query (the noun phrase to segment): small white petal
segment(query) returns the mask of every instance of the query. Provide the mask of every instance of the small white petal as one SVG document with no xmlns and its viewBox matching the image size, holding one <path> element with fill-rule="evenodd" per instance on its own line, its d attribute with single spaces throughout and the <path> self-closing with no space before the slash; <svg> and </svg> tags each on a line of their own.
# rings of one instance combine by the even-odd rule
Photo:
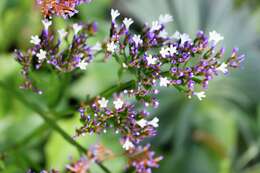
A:
<svg viewBox="0 0 260 173">
<path fill-rule="evenodd" d="M 152 31 L 156 31 L 160 29 L 161 29 L 162 26 L 161 25 L 159 22 L 160 21 L 154 21 L 153 20 L 152 25 L 150 29 Z"/>
<path fill-rule="evenodd" d="M 46 60 L 47 52 L 41 49 L 40 48 L 40 52 L 36 54 L 36 58 L 37 56 L 40 62 L 42 62 L 45 58 Z"/>
<path fill-rule="evenodd" d="M 116 51 L 117 47 L 117 46 L 113 41 L 108 43 L 107 44 L 107 51 L 111 53 L 114 53 Z"/>
<path fill-rule="evenodd" d="M 31 36 L 30 44 L 31 43 L 33 44 L 36 45 L 40 44 L 41 40 L 38 35 L 34 35 L 36 36 Z"/>
<path fill-rule="evenodd" d="M 74 32 L 75 35 L 77 35 L 79 31 L 81 31 L 83 27 L 83 26 L 76 23 L 72 25 Z"/>
<path fill-rule="evenodd" d="M 161 56 L 164 58 L 166 58 L 169 54 L 168 48 L 166 48 L 162 47 L 160 51 Z"/>
<path fill-rule="evenodd" d="M 65 30 L 66 29 L 62 29 L 58 30 L 58 33 L 61 40 L 65 37 L 66 37 L 67 33 L 68 34 Z"/>
<path fill-rule="evenodd" d="M 227 74 L 228 72 L 228 67 L 227 69 L 228 65 L 226 63 L 222 63 L 217 69 L 219 71 L 223 73 L 223 74 Z"/>
<path fill-rule="evenodd" d="M 128 149 L 134 148 L 134 144 L 127 138 L 123 146 L 123 148 L 126 150 L 130 150 Z"/>
<path fill-rule="evenodd" d="M 108 104 L 109 101 L 107 100 L 103 97 L 100 101 L 99 99 L 98 102 L 101 108 L 106 108 Z"/>
<path fill-rule="evenodd" d="M 113 103 L 115 107 L 117 110 L 122 108 L 124 104 L 124 102 L 119 98 L 117 98 Z"/>
<path fill-rule="evenodd" d="M 146 56 L 147 64 L 148 65 L 155 65 L 157 62 L 157 58 L 155 58 L 151 55 L 150 54 L 147 58 Z"/>
<path fill-rule="evenodd" d="M 173 21 L 173 17 L 171 15 L 167 14 L 163 15 L 160 15 L 159 18 L 159 23 L 162 24 L 166 24 Z"/>
<path fill-rule="evenodd" d="M 225 39 L 224 38 L 224 37 L 220 35 L 220 34 L 215 31 L 213 31 L 209 33 L 209 42 L 213 43 L 213 45 L 215 45 L 219 42 Z"/>
<path fill-rule="evenodd" d="M 138 121 L 137 120 L 137 124 L 142 128 L 144 128 L 147 124 L 148 122 L 146 121 L 148 120 L 142 119 Z"/>
<path fill-rule="evenodd" d="M 129 29 L 129 27 L 135 22 L 130 18 L 125 18 L 123 21 L 124 24 L 127 30 Z"/>
<path fill-rule="evenodd" d="M 204 98 L 206 97 L 206 96 L 204 91 L 200 92 L 195 92 L 194 95 L 197 96 L 200 101 Z"/>
<path fill-rule="evenodd" d="M 84 60 L 82 60 L 78 65 L 78 67 L 82 70 L 86 70 L 86 68 L 88 64 L 89 63 Z"/>
<path fill-rule="evenodd" d="M 46 20 L 42 20 L 42 24 L 44 25 L 45 30 L 49 30 L 47 29 L 52 25 L 52 21 L 50 20 L 44 19 Z"/>
<path fill-rule="evenodd" d="M 133 38 L 132 38 L 136 46 L 137 46 L 143 43 L 143 40 L 141 39 L 141 35 L 134 35 Z"/>
<path fill-rule="evenodd" d="M 102 48 L 101 44 L 98 42 L 90 49 L 93 51 L 100 51 Z"/>
<path fill-rule="evenodd" d="M 158 84 L 162 87 L 167 87 L 168 85 L 169 83 L 170 85 L 170 81 L 166 78 L 168 77 L 161 77 L 160 80 L 160 84 Z"/>
<path fill-rule="evenodd" d="M 159 123 L 158 125 L 159 121 L 159 120 L 156 116 L 155 118 L 152 119 L 154 120 L 149 121 L 148 124 L 156 128 L 159 127 Z"/>
<path fill-rule="evenodd" d="M 118 16 L 120 16 L 120 12 L 119 14 L 118 10 L 111 9 L 111 13 L 112 21 L 115 21 Z"/>
</svg>

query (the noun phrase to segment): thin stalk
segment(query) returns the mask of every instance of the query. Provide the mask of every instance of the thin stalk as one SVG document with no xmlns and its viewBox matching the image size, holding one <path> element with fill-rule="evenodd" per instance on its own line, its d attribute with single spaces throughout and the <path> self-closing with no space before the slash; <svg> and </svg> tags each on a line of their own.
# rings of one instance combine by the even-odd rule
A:
<svg viewBox="0 0 260 173">
<path fill-rule="evenodd" d="M 45 122 L 62 136 L 67 142 L 76 147 L 79 151 L 80 152 L 86 153 L 88 150 L 71 138 L 71 136 L 64 131 L 55 121 L 55 120 L 50 117 L 50 113 L 46 111 L 42 110 L 42 108 L 38 105 L 27 100 L 22 94 L 7 86 L 2 82 L 0 82 L 0 86 L 13 95 L 23 104 L 38 114 Z M 97 163 L 103 171 L 107 173 L 112 173 L 101 163 Z"/>
</svg>

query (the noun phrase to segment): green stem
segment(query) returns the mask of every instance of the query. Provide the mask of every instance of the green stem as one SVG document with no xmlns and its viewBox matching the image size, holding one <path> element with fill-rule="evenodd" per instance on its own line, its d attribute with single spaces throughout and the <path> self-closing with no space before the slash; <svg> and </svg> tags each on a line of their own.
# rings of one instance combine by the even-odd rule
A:
<svg viewBox="0 0 260 173">
<path fill-rule="evenodd" d="M 0 82 L 0 86 L 13 95 L 23 104 L 35 112 L 44 119 L 44 121 L 61 135 L 67 142 L 76 147 L 79 151 L 80 152 L 86 153 L 88 150 L 71 138 L 71 136 L 66 133 L 50 116 L 50 113 L 46 111 L 42 110 L 42 108 L 38 105 L 34 103 L 27 100 L 22 94 L 7 86 L 2 82 Z M 103 171 L 107 173 L 112 173 L 101 163 L 97 163 Z"/>
</svg>

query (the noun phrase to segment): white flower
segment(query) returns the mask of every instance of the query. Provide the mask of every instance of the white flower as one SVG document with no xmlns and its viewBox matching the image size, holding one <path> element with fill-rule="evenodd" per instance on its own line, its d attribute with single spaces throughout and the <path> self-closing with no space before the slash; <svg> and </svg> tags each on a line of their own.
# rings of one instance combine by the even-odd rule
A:
<svg viewBox="0 0 260 173">
<path fill-rule="evenodd" d="M 122 108 L 124 103 L 120 98 L 118 98 L 114 101 L 113 102 L 114 105 L 117 110 Z"/>
<path fill-rule="evenodd" d="M 108 43 L 107 44 L 107 51 L 113 53 L 115 52 L 117 47 L 115 43 L 113 41 Z"/>
<path fill-rule="evenodd" d="M 135 22 L 130 18 L 125 18 L 123 21 L 124 24 L 127 30 L 129 29 L 129 27 Z"/>
<path fill-rule="evenodd" d="M 200 101 L 204 98 L 206 97 L 206 96 L 204 91 L 200 92 L 195 92 L 194 95 L 197 96 Z"/>
<path fill-rule="evenodd" d="M 228 73 L 228 67 L 227 69 L 228 65 L 226 63 L 222 63 L 217 69 L 219 71 L 220 71 L 225 74 Z"/>
<path fill-rule="evenodd" d="M 42 24 L 44 25 L 45 30 L 49 30 L 47 29 L 52 25 L 52 21 L 45 19 L 46 20 L 42 20 Z"/>
<path fill-rule="evenodd" d="M 158 122 L 159 124 L 159 120 L 156 116 L 155 118 L 152 119 L 154 120 L 149 121 L 148 124 L 156 128 L 159 127 Z"/>
<path fill-rule="evenodd" d="M 57 31 L 59 32 L 58 33 L 61 40 L 68 34 L 65 30 L 66 29 L 61 29 Z"/>
<path fill-rule="evenodd" d="M 45 59 L 46 59 L 47 52 L 41 49 L 40 48 L 40 52 L 36 54 L 36 58 L 37 56 L 40 62 L 44 60 Z"/>
<path fill-rule="evenodd" d="M 153 21 L 152 24 L 151 28 L 149 29 L 152 31 L 156 31 L 160 29 L 161 28 L 161 24 L 157 21 Z"/>
<path fill-rule="evenodd" d="M 162 87 L 167 87 L 168 85 L 169 83 L 170 85 L 170 81 L 166 78 L 168 77 L 161 77 L 160 80 L 160 84 L 158 84 Z"/>
<path fill-rule="evenodd" d="M 98 100 L 98 104 L 99 104 L 101 108 L 106 108 L 108 104 L 109 101 L 107 100 L 103 97 L 102 99 Z"/>
<path fill-rule="evenodd" d="M 101 44 L 98 42 L 90 49 L 93 51 L 100 51 L 102 48 Z"/>
<path fill-rule="evenodd" d="M 177 54 L 177 48 L 172 45 L 168 48 L 168 50 L 169 52 L 172 57 L 176 52 Z"/>
<path fill-rule="evenodd" d="M 188 34 L 184 33 L 180 35 L 181 43 L 179 44 L 184 45 L 184 43 L 189 42 L 191 41 L 190 36 Z"/>
<path fill-rule="evenodd" d="M 168 33 L 165 29 L 163 30 L 159 33 L 159 37 L 163 38 L 167 38 L 168 34 Z"/>
<path fill-rule="evenodd" d="M 166 58 L 169 54 L 168 48 L 166 48 L 162 47 L 160 51 L 161 56 L 164 58 Z"/>
<path fill-rule="evenodd" d="M 74 32 L 75 35 L 78 34 L 79 31 L 82 30 L 83 26 L 76 23 L 72 25 Z"/>
<path fill-rule="evenodd" d="M 120 16 L 120 12 L 119 14 L 118 10 L 111 9 L 111 13 L 112 21 L 115 21 L 118 16 Z"/>
<path fill-rule="evenodd" d="M 150 54 L 147 58 L 146 56 L 147 64 L 150 65 L 155 65 L 157 61 L 157 58 L 153 58 L 152 54 L 151 56 Z"/>
<path fill-rule="evenodd" d="M 224 40 L 224 37 L 220 35 L 220 34 L 215 31 L 213 31 L 209 33 L 209 42 L 213 42 L 211 43 L 216 44 L 221 41 Z"/>
<path fill-rule="evenodd" d="M 144 128 L 147 124 L 148 123 L 147 120 L 143 119 L 140 120 L 136 122 L 141 128 Z"/>
<path fill-rule="evenodd" d="M 36 45 L 40 44 L 41 40 L 38 35 L 34 35 L 36 36 L 31 36 L 30 44 L 31 43 Z"/>
<path fill-rule="evenodd" d="M 143 40 L 141 39 L 141 35 L 134 35 L 133 38 L 132 38 L 135 44 L 138 45 L 143 43 Z"/>
<path fill-rule="evenodd" d="M 78 67 L 82 70 L 86 70 L 86 68 L 88 64 L 89 63 L 84 60 L 83 59 L 80 63 L 79 61 Z"/>
<path fill-rule="evenodd" d="M 177 40 L 179 40 L 181 35 L 179 31 L 176 31 L 172 37 Z"/>
<path fill-rule="evenodd" d="M 159 18 L 159 23 L 162 24 L 166 24 L 173 21 L 173 17 L 171 15 L 167 14 L 163 15 L 160 15 Z"/>
<path fill-rule="evenodd" d="M 127 138 L 124 144 L 123 143 L 123 148 L 126 150 L 128 150 L 132 148 L 134 148 L 134 144 Z"/>
</svg>

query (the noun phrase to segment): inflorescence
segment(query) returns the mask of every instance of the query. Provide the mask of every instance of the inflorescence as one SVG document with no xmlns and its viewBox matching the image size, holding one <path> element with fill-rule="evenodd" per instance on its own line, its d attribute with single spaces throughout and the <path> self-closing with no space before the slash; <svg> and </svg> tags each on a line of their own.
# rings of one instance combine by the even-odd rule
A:
<svg viewBox="0 0 260 173">
<path fill-rule="evenodd" d="M 91 63 L 97 53 L 104 53 L 104 61 L 113 58 L 118 62 L 121 68 L 132 74 L 134 83 L 131 87 L 123 90 L 117 90 L 108 96 L 99 95 L 90 101 L 82 104 L 79 110 L 82 126 L 77 129 L 74 137 L 82 136 L 86 134 L 113 132 L 120 135 L 120 142 L 125 150 L 125 156 L 129 158 L 128 167 L 134 167 L 137 173 L 151 173 L 151 168 L 158 167 L 158 163 L 163 157 L 156 157 L 149 145 L 142 147 L 142 143 L 145 139 L 156 135 L 159 119 L 156 117 L 151 117 L 147 109 L 148 107 L 155 108 L 159 107 L 159 102 L 156 98 L 160 87 L 174 87 L 180 91 L 185 93 L 190 98 L 195 95 L 201 101 L 205 96 L 205 91 L 208 86 L 209 81 L 221 73 L 226 74 L 233 68 L 238 68 L 244 59 L 244 55 L 240 55 L 237 48 L 233 49 L 232 53 L 228 58 L 224 58 L 225 49 L 218 45 L 225 38 L 215 31 L 210 32 L 208 37 L 203 31 L 199 31 L 193 40 L 188 34 L 176 31 L 173 35 L 169 35 L 166 31 L 166 24 L 173 21 L 172 15 L 161 15 L 157 21 L 153 21 L 151 25 L 145 24 L 140 33 L 133 32 L 130 28 L 134 22 L 131 18 L 124 18 L 120 24 L 118 21 L 120 14 L 117 10 L 111 9 L 111 22 L 110 37 L 100 45 L 100 43 L 90 46 L 87 42 L 88 38 L 95 35 L 97 31 L 97 26 L 96 22 L 87 24 L 77 23 L 65 29 L 61 29 L 56 32 L 51 30 L 52 21 L 47 19 L 43 20 L 43 30 L 40 36 L 31 36 L 31 42 L 34 46 L 25 53 L 16 50 L 16 58 L 23 68 L 22 73 L 25 79 L 22 88 L 31 89 L 39 93 L 43 92 L 34 86 L 34 82 L 30 77 L 30 72 L 44 68 L 50 68 L 57 71 L 67 73 L 77 70 L 86 70 L 89 63 Z M 44 17 L 55 14 L 63 17 L 71 16 L 76 12 L 74 7 L 83 2 L 90 2 L 89 0 L 73 1 L 46 1 L 38 0 L 37 2 L 42 6 Z M 73 165 L 79 167 L 84 166 L 84 169 L 88 169 L 89 160 L 91 157 L 87 159 L 82 159 Z M 52 5 L 45 5 L 49 2 Z M 72 171 L 73 166 L 69 167 Z M 61 11 L 59 7 L 63 7 Z"/>
</svg>

